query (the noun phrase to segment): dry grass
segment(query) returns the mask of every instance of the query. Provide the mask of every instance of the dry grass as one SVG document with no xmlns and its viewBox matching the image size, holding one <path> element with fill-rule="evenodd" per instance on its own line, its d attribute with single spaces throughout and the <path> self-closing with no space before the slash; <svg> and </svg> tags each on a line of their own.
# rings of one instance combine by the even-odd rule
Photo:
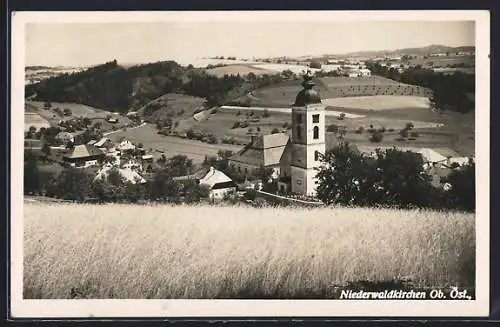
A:
<svg viewBox="0 0 500 327">
<path fill-rule="evenodd" d="M 443 285 L 474 286 L 474 257 L 475 249 L 474 216 L 470 214 L 421 211 L 381 210 L 339 208 L 333 209 L 258 209 L 242 207 L 188 207 L 116 205 L 25 204 L 24 267 L 24 298 L 69 298 L 75 296 L 90 298 L 326 298 L 333 284 L 361 280 L 389 280 L 401 276 L 410 276 L 419 285 Z"/>
</svg>

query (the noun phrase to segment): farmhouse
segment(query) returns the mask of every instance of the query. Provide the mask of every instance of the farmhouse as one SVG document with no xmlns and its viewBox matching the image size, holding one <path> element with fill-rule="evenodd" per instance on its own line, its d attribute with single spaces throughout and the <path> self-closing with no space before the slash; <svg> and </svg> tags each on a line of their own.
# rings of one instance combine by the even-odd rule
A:
<svg viewBox="0 0 500 327">
<path fill-rule="evenodd" d="M 126 151 L 135 150 L 136 147 L 135 146 L 131 141 L 124 139 L 116 146 L 116 149 L 120 151 Z"/>
<path fill-rule="evenodd" d="M 85 144 L 74 146 L 69 152 L 63 156 L 63 161 L 69 165 L 73 167 L 81 168 L 85 168 L 97 165 L 100 160 L 104 159 L 105 155 L 101 150 L 91 145 Z"/>
<path fill-rule="evenodd" d="M 113 149 L 114 145 L 112 141 L 108 138 L 104 137 L 97 141 L 95 142 L 94 146 L 106 152 L 110 151 Z"/>
<path fill-rule="evenodd" d="M 204 168 L 198 171 L 191 175 L 176 177 L 173 178 L 174 180 L 179 181 L 193 180 L 197 181 L 201 185 L 205 185 L 210 189 L 210 193 L 209 197 L 213 200 L 218 200 L 223 199 L 225 195 L 230 194 L 236 192 L 237 186 L 229 177 L 222 172 L 212 167 Z"/>
</svg>

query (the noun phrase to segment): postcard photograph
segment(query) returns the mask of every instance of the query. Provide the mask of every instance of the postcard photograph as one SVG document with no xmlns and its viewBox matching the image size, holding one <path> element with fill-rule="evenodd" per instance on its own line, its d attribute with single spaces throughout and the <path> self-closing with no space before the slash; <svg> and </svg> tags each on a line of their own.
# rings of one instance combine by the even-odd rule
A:
<svg viewBox="0 0 500 327">
<path fill-rule="evenodd" d="M 12 15 L 11 196 L 11 268 L 12 314 L 17 317 L 256 316 L 481 316 L 489 313 L 489 13 L 478 11 L 422 12 L 248 12 L 17 12 Z"/>
</svg>

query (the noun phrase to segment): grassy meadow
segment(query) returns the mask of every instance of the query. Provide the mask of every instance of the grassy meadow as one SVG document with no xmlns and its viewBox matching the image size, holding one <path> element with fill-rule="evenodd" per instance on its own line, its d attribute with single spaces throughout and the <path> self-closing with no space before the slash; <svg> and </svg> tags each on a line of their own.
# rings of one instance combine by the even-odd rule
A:
<svg viewBox="0 0 500 327">
<path fill-rule="evenodd" d="M 419 286 L 474 286 L 475 248 L 474 215 L 465 213 L 349 208 L 322 208 L 310 209 L 201 206 L 197 207 L 157 205 L 150 206 L 114 204 L 109 205 L 24 203 L 24 299 L 109 298 L 132 299 L 157 298 L 331 298 L 333 286 L 362 280 L 385 281 L 404 276 L 412 279 Z"/>
</svg>

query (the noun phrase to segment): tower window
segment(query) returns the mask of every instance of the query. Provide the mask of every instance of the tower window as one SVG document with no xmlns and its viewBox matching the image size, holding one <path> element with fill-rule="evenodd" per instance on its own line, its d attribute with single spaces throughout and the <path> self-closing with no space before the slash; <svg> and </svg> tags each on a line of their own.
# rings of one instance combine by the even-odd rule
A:
<svg viewBox="0 0 500 327">
<path fill-rule="evenodd" d="M 296 114 L 296 119 L 297 123 L 302 123 L 302 115 L 300 114 Z"/>
<path fill-rule="evenodd" d="M 319 128 L 318 126 L 314 126 L 313 131 L 313 139 L 318 139 L 319 137 Z"/>
<path fill-rule="evenodd" d="M 315 114 L 311 117 L 313 118 L 313 123 L 319 123 L 319 114 Z"/>
<path fill-rule="evenodd" d="M 296 130 L 297 136 L 297 138 L 300 140 L 302 138 L 301 131 L 301 126 L 297 126 L 297 132 Z"/>
</svg>

